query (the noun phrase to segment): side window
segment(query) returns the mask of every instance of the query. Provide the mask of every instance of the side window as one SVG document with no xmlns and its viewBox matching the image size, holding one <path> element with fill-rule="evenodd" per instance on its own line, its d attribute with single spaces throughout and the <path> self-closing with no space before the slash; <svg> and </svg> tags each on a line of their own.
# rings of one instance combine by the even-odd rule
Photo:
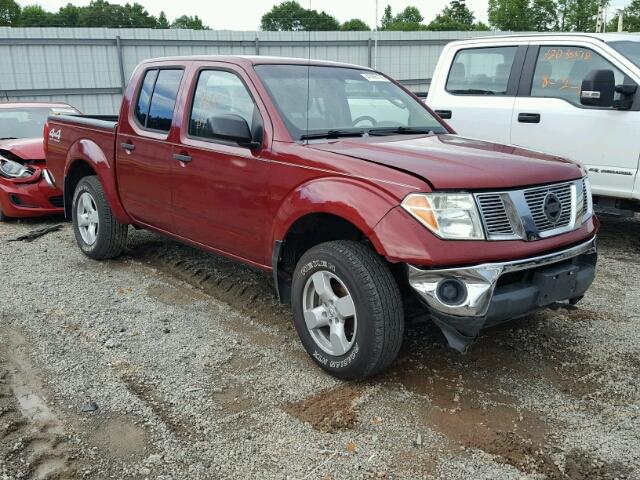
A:
<svg viewBox="0 0 640 480">
<path fill-rule="evenodd" d="M 468 49 L 458 51 L 450 70 L 446 86 L 446 90 L 451 93 L 461 95 L 506 95 L 511 70 L 517 50 L 517 46 L 511 47 L 499 47 Z"/>
<path fill-rule="evenodd" d="M 181 80 L 184 70 L 170 69 L 159 70 L 159 71 L 151 99 L 146 128 L 162 131 L 169 131 L 172 121 L 175 104 Z"/>
<path fill-rule="evenodd" d="M 147 117 L 149 109 L 150 101 L 157 75 L 158 70 L 150 70 L 146 72 L 139 94 L 134 113 L 137 120 L 142 126 L 146 126 Z"/>
<path fill-rule="evenodd" d="M 245 119 L 252 130 L 256 105 L 240 78 L 232 72 L 217 70 L 205 70 L 200 73 L 195 91 L 189 126 L 189 135 L 209 139 L 215 139 L 216 135 L 209 125 L 209 118 L 227 114 L 237 115 Z"/>
<path fill-rule="evenodd" d="M 580 93 L 582 81 L 592 70 L 603 69 L 608 69 L 614 72 L 616 84 L 623 84 L 625 75 L 599 54 L 589 49 L 572 46 L 541 46 L 535 67 L 531 90 L 531 97 L 548 97 L 564 99 L 573 104 L 580 105 Z"/>
</svg>

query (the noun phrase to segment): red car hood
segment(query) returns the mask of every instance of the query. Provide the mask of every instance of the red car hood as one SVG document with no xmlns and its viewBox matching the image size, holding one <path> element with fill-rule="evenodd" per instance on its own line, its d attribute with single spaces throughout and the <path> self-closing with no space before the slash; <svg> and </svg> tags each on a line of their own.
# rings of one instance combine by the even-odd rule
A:
<svg viewBox="0 0 640 480">
<path fill-rule="evenodd" d="M 0 151 L 4 150 L 9 152 L 24 160 L 44 160 L 45 158 L 44 147 L 42 138 L 25 138 L 27 139 L 22 139 L 0 140 Z"/>
<path fill-rule="evenodd" d="M 565 181 L 579 178 L 585 174 L 578 165 L 570 161 L 513 146 L 508 146 L 464 138 L 454 135 L 432 135 L 423 137 L 375 137 L 347 139 L 309 145 L 313 148 L 361 159 L 407 171 L 425 179 L 436 189 L 499 189 Z"/>
</svg>

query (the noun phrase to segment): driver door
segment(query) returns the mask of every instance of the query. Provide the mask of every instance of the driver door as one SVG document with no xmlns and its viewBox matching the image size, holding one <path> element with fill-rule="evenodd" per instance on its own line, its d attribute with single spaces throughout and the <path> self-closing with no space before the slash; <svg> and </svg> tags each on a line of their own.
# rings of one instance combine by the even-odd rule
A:
<svg viewBox="0 0 640 480">
<path fill-rule="evenodd" d="M 209 119 L 217 115 L 231 114 L 238 115 L 245 119 L 251 128 L 262 122 L 262 117 L 240 72 L 226 66 L 218 68 L 208 63 L 196 72 L 183 117 L 180 145 L 174 146 L 173 157 L 178 168 L 173 186 L 173 213 L 178 235 L 205 246 L 264 265 L 264 245 L 267 223 L 270 219 L 268 212 L 268 175 L 269 163 L 261 158 L 262 148 L 250 149 L 233 142 L 216 138 L 209 129 Z"/>
</svg>

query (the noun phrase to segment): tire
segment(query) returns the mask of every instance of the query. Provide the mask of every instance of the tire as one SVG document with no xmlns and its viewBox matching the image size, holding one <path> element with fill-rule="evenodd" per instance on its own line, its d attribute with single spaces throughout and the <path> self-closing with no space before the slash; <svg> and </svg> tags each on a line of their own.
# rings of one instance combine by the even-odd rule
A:
<svg viewBox="0 0 640 480">
<path fill-rule="evenodd" d="M 0 208 L 0 222 L 4 222 L 6 221 L 8 217 L 6 217 L 3 213 L 1 206 Z"/>
<path fill-rule="evenodd" d="M 96 176 L 87 176 L 80 180 L 74 193 L 72 205 L 72 217 L 74 234 L 78 245 L 85 255 L 96 260 L 111 259 L 121 254 L 126 245 L 128 226 L 120 223 L 116 220 L 108 203 L 101 184 Z M 92 228 L 95 223 L 95 230 Z"/>
<path fill-rule="evenodd" d="M 396 359 L 402 343 L 404 330 L 403 304 L 398 286 L 386 263 L 367 246 L 353 241 L 332 241 L 315 246 L 306 252 L 299 261 L 294 272 L 292 286 L 292 305 L 296 330 L 306 351 L 319 366 L 334 376 L 346 380 L 360 380 L 382 372 Z"/>
</svg>

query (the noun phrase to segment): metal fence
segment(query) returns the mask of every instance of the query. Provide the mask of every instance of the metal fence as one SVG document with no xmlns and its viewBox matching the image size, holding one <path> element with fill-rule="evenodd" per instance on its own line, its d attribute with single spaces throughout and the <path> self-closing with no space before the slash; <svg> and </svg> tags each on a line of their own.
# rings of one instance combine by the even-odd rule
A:
<svg viewBox="0 0 640 480">
<path fill-rule="evenodd" d="M 374 66 L 402 82 L 414 91 L 427 91 L 433 71 L 442 48 L 450 41 L 475 36 L 491 34 L 490 32 L 379 32 L 376 43 L 375 32 L 258 32 L 77 28 L 20 28 L 0 27 L 0 101 L 33 100 L 67 102 L 89 114 L 117 114 L 122 92 L 136 65 L 142 60 L 155 57 L 180 55 L 225 54 L 283 56 L 332 60 L 367 66 Z"/>
</svg>

